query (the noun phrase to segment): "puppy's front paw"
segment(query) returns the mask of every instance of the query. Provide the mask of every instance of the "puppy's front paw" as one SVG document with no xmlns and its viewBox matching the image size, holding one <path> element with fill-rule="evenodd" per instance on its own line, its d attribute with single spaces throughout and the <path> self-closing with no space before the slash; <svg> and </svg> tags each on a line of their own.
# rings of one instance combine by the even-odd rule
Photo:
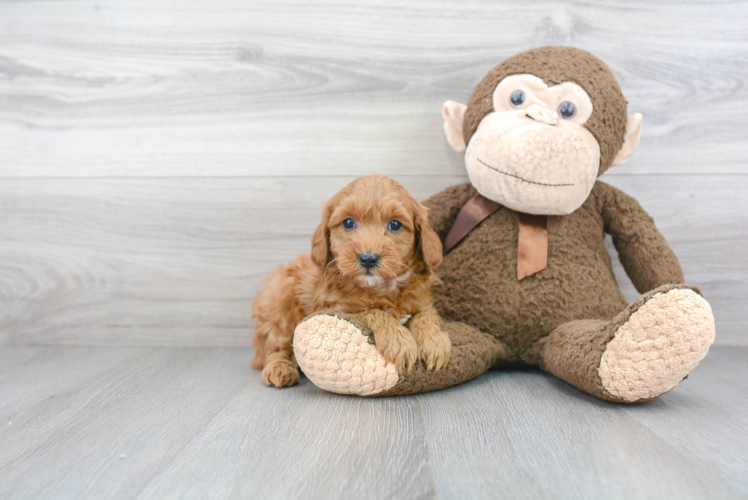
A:
<svg viewBox="0 0 748 500">
<path fill-rule="evenodd" d="M 386 326 L 379 332 L 374 331 L 375 343 L 377 348 L 387 362 L 394 364 L 399 373 L 410 370 L 415 363 L 418 356 L 418 346 L 410 331 L 403 326 L 399 325 Z"/>
<path fill-rule="evenodd" d="M 418 357 L 423 360 L 426 366 L 430 370 L 439 370 L 449 361 L 451 352 L 451 341 L 447 333 L 443 331 L 436 325 L 426 325 L 419 332 L 418 338 L 420 339 Z"/>
<path fill-rule="evenodd" d="M 271 360 L 264 368 L 262 372 L 263 380 L 266 385 L 274 387 L 281 387 L 292 386 L 298 383 L 299 377 L 298 369 L 290 360 Z"/>
</svg>

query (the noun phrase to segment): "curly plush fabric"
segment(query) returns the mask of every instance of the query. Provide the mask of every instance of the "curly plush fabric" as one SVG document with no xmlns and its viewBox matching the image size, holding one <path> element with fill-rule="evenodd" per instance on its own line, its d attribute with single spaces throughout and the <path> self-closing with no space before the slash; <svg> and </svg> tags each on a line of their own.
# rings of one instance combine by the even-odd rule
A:
<svg viewBox="0 0 748 500">
<path fill-rule="evenodd" d="M 453 386 L 472 379 L 483 373 L 492 367 L 500 365 L 506 357 L 506 352 L 502 344 L 492 337 L 462 323 L 448 323 L 443 326 L 443 330 L 448 333 L 452 344 L 452 354 L 447 365 L 437 371 L 426 370 L 424 363 L 419 363 L 410 371 L 401 375 L 397 385 L 378 395 L 382 396 L 403 395 L 427 392 Z"/>
<path fill-rule="evenodd" d="M 499 82 L 508 76 L 518 74 L 532 74 L 544 80 L 547 85 L 551 86 L 560 84 L 566 81 L 576 83 L 586 91 L 590 97 L 595 111 L 585 125 L 599 143 L 601 152 L 599 175 L 609 168 L 613 160 L 623 144 L 626 124 L 627 103 L 611 70 L 598 58 L 584 50 L 568 47 L 549 46 L 530 50 L 510 57 L 491 70 L 475 88 L 468 102 L 463 124 L 463 132 L 465 144 L 469 143 L 481 120 L 488 114 L 494 111 L 493 102 L 493 93 Z"/>
<path fill-rule="evenodd" d="M 636 266 L 628 266 L 637 285 L 649 289 L 666 284 L 683 283 L 683 275 L 677 260 L 651 219 L 635 200 L 609 185 L 598 181 L 588 199 L 577 211 L 565 216 L 549 216 L 547 225 L 549 246 L 547 268 L 518 282 L 516 276 L 519 214 L 504 207 L 487 218 L 447 255 L 437 272 L 443 283 L 434 289 L 435 302 L 440 313 L 446 320 L 464 322 L 494 336 L 508 348 L 509 361 L 522 361 L 525 353 L 539 340 L 564 323 L 580 319 L 609 320 L 625 309 L 627 304 L 616 282 L 609 256 L 603 242 L 606 229 L 612 233 L 623 262 L 636 261 Z M 429 209 L 429 221 L 440 236 L 452 223 L 462 205 L 477 192 L 469 183 L 449 188 L 423 202 Z"/>
<path fill-rule="evenodd" d="M 711 310 L 697 288 L 684 285 L 664 285 L 643 295 L 610 321 L 590 320 L 571 321 L 560 326 L 537 344 L 528 357 L 528 361 L 539 364 L 541 368 L 569 383 L 602 399 L 619 402 L 630 402 L 648 400 L 672 389 L 704 358 L 715 336 Z"/>
<path fill-rule="evenodd" d="M 428 370 L 421 361 L 407 373 L 398 374 L 393 365 L 386 363 L 373 344 L 373 333 L 369 327 L 355 316 L 333 311 L 323 311 L 307 318 L 299 324 L 295 332 L 294 345 L 295 356 L 303 373 L 319 387 L 334 393 L 368 396 L 392 396 L 427 392 L 453 386 L 476 377 L 505 358 L 505 351 L 502 345 L 492 337 L 461 323 L 448 323 L 443 327 L 450 337 L 452 344 L 452 358 L 446 366 L 436 371 Z"/>
<path fill-rule="evenodd" d="M 601 399 L 623 403 L 642 402 L 656 397 L 672 389 L 703 359 L 714 339 L 714 324 L 710 307 L 696 288 L 685 285 L 664 285 L 645 294 L 610 321 L 594 320 L 578 320 L 564 323 L 524 353 L 525 362 L 534 364 L 565 381 Z M 507 361 L 507 351 L 499 341 L 462 323 L 448 323 L 443 326 L 454 346 L 448 365 L 435 372 L 427 370 L 422 362 L 406 373 L 397 374 L 371 344 L 373 335 L 369 327 L 354 316 L 328 311 L 308 318 L 299 325 L 294 343 L 299 365 L 316 385 L 332 392 L 365 396 L 386 396 L 416 394 L 450 387 L 474 378 L 492 367 L 499 367 Z"/>
<path fill-rule="evenodd" d="M 381 393 L 393 387 L 399 379 L 397 371 L 393 364 L 387 364 L 370 340 L 371 330 L 352 316 L 339 313 L 332 315 L 320 313 L 311 316 L 300 323 L 295 330 L 293 344 L 295 356 L 303 372 L 319 387 L 330 392 L 345 394 L 354 394 L 364 396 Z"/>
<path fill-rule="evenodd" d="M 600 361 L 598 372 L 602 385 L 610 395 L 628 402 L 651 399 L 668 391 L 677 385 L 703 358 L 714 339 L 715 334 L 710 306 L 696 291 L 686 288 L 677 288 L 653 294 L 649 299 L 638 307 L 616 331 L 615 336 L 607 345 Z M 704 325 L 712 326 L 705 330 Z"/>
</svg>

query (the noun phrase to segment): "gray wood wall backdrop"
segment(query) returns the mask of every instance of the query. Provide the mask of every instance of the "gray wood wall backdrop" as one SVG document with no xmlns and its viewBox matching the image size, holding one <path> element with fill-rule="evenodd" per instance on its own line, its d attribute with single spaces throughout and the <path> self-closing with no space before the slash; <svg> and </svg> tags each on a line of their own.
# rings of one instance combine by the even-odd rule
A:
<svg viewBox="0 0 748 500">
<path fill-rule="evenodd" d="M 0 343 L 250 345 L 252 330 L 249 306 L 259 282 L 269 269 L 306 249 L 319 217 L 318 205 L 356 176 L 381 172 L 396 178 L 420 198 L 466 179 L 461 156 L 452 152 L 443 137 L 439 108 L 446 98 L 465 102 L 475 84 L 494 64 L 519 51 L 547 44 L 571 45 L 593 51 L 613 68 L 633 110 L 645 114 L 642 145 L 629 164 L 606 173 L 603 179 L 636 197 L 653 216 L 682 261 L 689 282 L 700 285 L 715 310 L 719 345 L 748 345 L 748 261 L 744 241 L 748 235 L 748 8 L 746 1 L 428 1 L 178 0 L 49 0 L 1 0 L 0 13 Z M 618 277 L 630 300 L 637 295 L 618 265 Z"/>
</svg>

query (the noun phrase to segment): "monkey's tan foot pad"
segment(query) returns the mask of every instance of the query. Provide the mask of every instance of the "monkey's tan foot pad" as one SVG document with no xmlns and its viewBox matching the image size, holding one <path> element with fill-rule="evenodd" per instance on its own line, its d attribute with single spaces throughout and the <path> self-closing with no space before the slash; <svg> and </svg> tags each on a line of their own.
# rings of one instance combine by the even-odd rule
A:
<svg viewBox="0 0 748 500">
<path fill-rule="evenodd" d="M 643 297 L 644 301 L 617 330 L 612 340 L 608 343 L 602 356 L 598 372 L 604 387 L 610 394 L 627 402 L 634 402 L 652 399 L 670 390 L 682 381 L 688 374 L 706 355 L 715 337 L 714 320 L 710 306 L 702 296 L 690 288 L 670 288 L 663 292 L 653 294 L 649 297 Z"/>
<path fill-rule="evenodd" d="M 371 331 L 362 323 L 347 315 L 337 314 L 318 314 L 307 318 L 298 325 L 294 334 L 293 346 L 296 359 L 304 374 L 317 386 L 329 392 L 366 396 L 376 395 L 393 387 L 399 380 L 398 372 L 393 364 L 388 364 L 370 339 Z"/>
</svg>

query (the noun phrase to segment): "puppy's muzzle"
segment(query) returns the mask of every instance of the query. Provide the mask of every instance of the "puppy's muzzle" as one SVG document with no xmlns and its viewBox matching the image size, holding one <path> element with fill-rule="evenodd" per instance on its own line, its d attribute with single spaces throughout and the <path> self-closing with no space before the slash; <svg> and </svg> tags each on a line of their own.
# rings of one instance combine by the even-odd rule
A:
<svg viewBox="0 0 748 500">
<path fill-rule="evenodd" d="M 380 255 L 373 253 L 361 253 L 358 257 L 359 264 L 364 268 L 368 270 L 375 268 L 378 264 L 380 259 Z"/>
</svg>

